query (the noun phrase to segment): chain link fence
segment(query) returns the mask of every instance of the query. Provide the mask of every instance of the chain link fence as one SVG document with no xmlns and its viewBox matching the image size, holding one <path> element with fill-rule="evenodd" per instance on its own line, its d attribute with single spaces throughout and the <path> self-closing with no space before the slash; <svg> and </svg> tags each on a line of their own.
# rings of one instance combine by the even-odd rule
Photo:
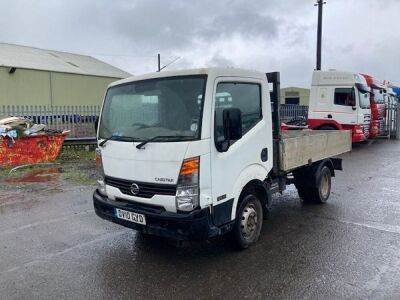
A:
<svg viewBox="0 0 400 300">
<path fill-rule="evenodd" d="M 69 138 L 95 137 L 95 132 L 94 123 L 100 112 L 100 106 L 91 105 L 71 106 L 63 106 L 17 105 L 2 105 L 0 108 L 0 117 L 7 117 L 12 116 L 30 118 L 34 123 L 41 124 L 45 124 L 49 129 L 66 130 L 70 130 Z"/>
</svg>

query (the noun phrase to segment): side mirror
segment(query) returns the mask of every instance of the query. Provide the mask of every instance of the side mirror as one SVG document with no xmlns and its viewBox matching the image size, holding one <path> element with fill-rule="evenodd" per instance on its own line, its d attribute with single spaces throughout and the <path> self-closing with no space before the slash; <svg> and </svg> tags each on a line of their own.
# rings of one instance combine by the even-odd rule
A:
<svg viewBox="0 0 400 300">
<path fill-rule="evenodd" d="M 239 140 L 242 136 L 242 123 L 241 110 L 237 108 L 228 108 L 223 110 L 222 115 L 223 119 L 224 141 L 220 143 L 219 151 L 225 152 L 229 149 L 231 140 Z"/>
<path fill-rule="evenodd" d="M 356 106 L 352 106 L 352 110 L 356 111 L 354 110 L 356 110 Z"/>
<path fill-rule="evenodd" d="M 94 127 L 96 134 L 98 129 L 99 118 L 100 117 L 96 116 L 94 122 Z"/>
<path fill-rule="evenodd" d="M 224 132 L 224 136 L 227 141 L 240 139 L 242 136 L 242 125 L 241 110 L 238 108 L 228 108 L 223 110 L 223 120 Z"/>
</svg>

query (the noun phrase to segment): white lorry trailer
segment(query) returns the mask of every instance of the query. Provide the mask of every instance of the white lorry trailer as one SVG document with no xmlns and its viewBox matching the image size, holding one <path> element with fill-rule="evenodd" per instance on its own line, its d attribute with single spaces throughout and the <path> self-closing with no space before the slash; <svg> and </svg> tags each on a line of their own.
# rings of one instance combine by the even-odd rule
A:
<svg viewBox="0 0 400 300">
<path fill-rule="evenodd" d="M 335 175 L 335 170 L 341 170 L 341 160 L 333 157 L 351 150 L 351 131 L 291 131 L 281 134 L 279 112 L 279 73 L 264 73 L 235 69 L 208 68 L 202 69 L 156 73 L 124 79 L 110 85 L 106 94 L 98 127 L 98 142 L 97 157 L 103 176 L 93 196 L 95 212 L 102 218 L 145 233 L 180 240 L 194 240 L 205 239 L 231 232 L 240 248 L 246 248 L 258 240 L 264 219 L 271 207 L 271 195 L 285 190 L 286 185 L 293 184 L 297 187 L 300 198 L 307 202 L 325 203 L 329 197 L 331 188 L 331 177 Z"/>
</svg>

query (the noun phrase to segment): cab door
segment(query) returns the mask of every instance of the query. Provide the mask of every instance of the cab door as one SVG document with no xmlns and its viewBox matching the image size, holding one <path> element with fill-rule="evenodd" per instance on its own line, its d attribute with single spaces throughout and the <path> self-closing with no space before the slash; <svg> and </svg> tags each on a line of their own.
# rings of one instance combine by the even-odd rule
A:
<svg viewBox="0 0 400 300">
<path fill-rule="evenodd" d="M 265 179 L 272 166 L 272 145 L 271 110 L 263 99 L 267 99 L 268 86 L 265 81 L 253 79 L 220 77 L 215 81 L 214 92 L 214 114 L 212 128 L 211 155 L 213 214 L 215 225 L 221 225 L 230 221 L 235 212 L 235 206 L 238 190 L 253 178 Z M 223 112 L 227 108 L 239 108 L 241 112 L 242 139 L 231 141 L 227 151 L 221 150 L 219 144 L 224 143 Z"/>
<path fill-rule="evenodd" d="M 334 92 L 333 106 L 332 115 L 332 119 L 336 120 L 339 124 L 357 124 L 357 104 L 355 92 L 354 88 L 350 87 L 335 87 Z"/>
</svg>

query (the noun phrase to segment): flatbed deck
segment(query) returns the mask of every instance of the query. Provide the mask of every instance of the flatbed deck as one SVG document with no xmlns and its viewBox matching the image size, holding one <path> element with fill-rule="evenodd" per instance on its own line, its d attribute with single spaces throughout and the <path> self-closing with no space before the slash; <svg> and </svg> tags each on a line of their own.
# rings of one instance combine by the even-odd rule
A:
<svg viewBox="0 0 400 300">
<path fill-rule="evenodd" d="M 292 131 L 282 132 L 280 146 L 280 169 L 284 172 L 288 172 L 296 168 L 313 163 L 314 162 L 329 158 L 351 151 L 352 147 L 351 136 L 351 131 L 327 130 L 294 130 Z"/>
</svg>

